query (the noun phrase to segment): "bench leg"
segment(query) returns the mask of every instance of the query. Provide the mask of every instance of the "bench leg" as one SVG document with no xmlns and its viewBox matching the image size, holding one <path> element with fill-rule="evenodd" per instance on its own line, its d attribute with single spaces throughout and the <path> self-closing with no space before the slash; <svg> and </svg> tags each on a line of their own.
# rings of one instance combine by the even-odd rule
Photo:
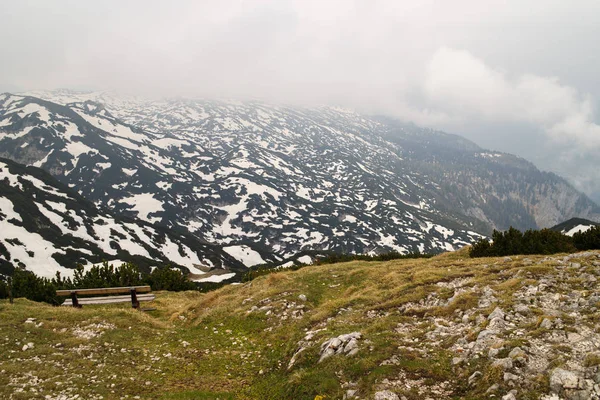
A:
<svg viewBox="0 0 600 400">
<path fill-rule="evenodd" d="M 79 303 L 77 297 L 77 293 L 75 292 L 71 292 L 72 306 L 72 307 L 76 308 L 80 308 L 82 307 Z"/>
<path fill-rule="evenodd" d="M 135 289 L 131 289 L 131 296 L 132 308 L 138 309 L 139 307 L 139 301 L 137 300 L 136 291 Z"/>
</svg>

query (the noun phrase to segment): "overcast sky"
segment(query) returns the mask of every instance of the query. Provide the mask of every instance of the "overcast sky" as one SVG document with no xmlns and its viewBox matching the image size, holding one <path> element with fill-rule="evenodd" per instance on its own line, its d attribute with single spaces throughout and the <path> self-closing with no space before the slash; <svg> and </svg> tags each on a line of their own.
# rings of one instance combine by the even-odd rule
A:
<svg viewBox="0 0 600 400">
<path fill-rule="evenodd" d="M 387 114 L 425 126 L 460 134 L 487 148 L 514 153 L 533 161 L 538 167 L 558 173 L 600 202 L 600 126 L 598 116 L 600 93 L 600 1 L 557 0 L 527 1 L 465 0 L 313 1 L 305 0 L 223 1 L 52 1 L 0 0 L 0 91 L 62 88 L 116 90 L 152 95 L 208 97 L 256 98 L 274 102 L 341 105 L 370 113 Z"/>
</svg>

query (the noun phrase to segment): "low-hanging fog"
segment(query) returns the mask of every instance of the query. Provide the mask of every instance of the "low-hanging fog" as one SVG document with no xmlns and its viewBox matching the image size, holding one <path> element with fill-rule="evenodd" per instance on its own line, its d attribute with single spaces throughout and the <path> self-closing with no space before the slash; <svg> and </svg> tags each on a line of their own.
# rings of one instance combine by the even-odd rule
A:
<svg viewBox="0 0 600 400">
<path fill-rule="evenodd" d="M 394 1 L 310 1 L 306 0 L 220 1 L 101 1 L 22 1 L 0 2 L 0 92 L 61 88 L 120 91 L 153 96 L 223 97 L 307 105 L 324 104 L 350 107 L 366 113 L 383 114 L 465 136 L 484 147 L 516 154 L 533 161 L 538 167 L 558 173 L 600 202 L 600 175 L 596 172 L 600 159 L 600 126 L 597 114 L 600 95 L 600 1 Z"/>
</svg>

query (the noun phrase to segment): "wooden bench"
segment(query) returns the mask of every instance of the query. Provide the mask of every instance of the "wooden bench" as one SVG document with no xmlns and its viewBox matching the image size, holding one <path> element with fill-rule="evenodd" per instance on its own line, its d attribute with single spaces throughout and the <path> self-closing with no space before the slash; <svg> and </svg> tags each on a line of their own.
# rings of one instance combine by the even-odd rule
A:
<svg viewBox="0 0 600 400">
<path fill-rule="evenodd" d="M 151 291 L 151 286 L 133 286 L 131 287 L 97 288 L 87 289 L 59 290 L 56 291 L 57 296 L 69 296 L 72 298 L 67 300 L 61 305 L 80 308 L 84 305 L 89 304 L 107 304 L 128 302 L 131 301 L 132 307 L 138 309 L 140 301 L 151 301 L 155 299 L 155 295 L 147 292 Z M 122 293 L 128 293 L 128 295 L 112 296 L 78 298 L 78 294 L 84 296 L 121 294 Z"/>
</svg>

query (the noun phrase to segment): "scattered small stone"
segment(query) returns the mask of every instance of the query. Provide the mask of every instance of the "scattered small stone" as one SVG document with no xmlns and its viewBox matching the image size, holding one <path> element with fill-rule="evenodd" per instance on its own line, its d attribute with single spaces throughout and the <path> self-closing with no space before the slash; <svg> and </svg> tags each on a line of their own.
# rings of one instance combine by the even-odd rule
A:
<svg viewBox="0 0 600 400">
<path fill-rule="evenodd" d="M 540 328 L 551 330 L 553 326 L 553 322 L 550 319 L 546 318 L 544 318 L 540 324 Z"/>
<path fill-rule="evenodd" d="M 500 387 L 498 384 L 493 384 L 493 385 L 489 387 L 486 391 L 486 395 L 487 394 L 493 393 L 498 391 Z"/>
<path fill-rule="evenodd" d="M 460 357 L 454 357 L 452 360 L 452 365 L 458 365 L 462 364 L 465 360 L 464 358 Z"/>
<path fill-rule="evenodd" d="M 488 357 L 491 358 L 495 358 L 500 352 L 503 348 L 501 347 L 499 348 L 490 348 L 489 352 L 488 353 Z"/>
<path fill-rule="evenodd" d="M 103 321 L 104 322 L 90 324 L 85 326 L 76 326 L 73 330 L 73 335 L 79 338 L 84 339 L 92 339 L 103 335 L 106 330 L 112 330 L 117 328 L 114 324 Z"/>
<path fill-rule="evenodd" d="M 532 312 L 531 311 L 530 307 L 524 304 L 518 304 L 513 307 L 514 311 L 523 315 L 528 315 Z"/>
<path fill-rule="evenodd" d="M 526 357 L 526 354 L 524 350 L 523 350 L 519 347 L 514 347 L 510 352 L 508 356 L 513 359 Z"/>
<path fill-rule="evenodd" d="M 505 382 L 512 382 L 517 381 L 519 380 L 519 376 L 508 372 L 505 372 L 503 378 Z"/>
<path fill-rule="evenodd" d="M 26 344 L 22 347 L 22 351 L 26 351 L 30 349 L 33 349 L 34 348 L 34 344 L 30 342 Z"/>
</svg>

